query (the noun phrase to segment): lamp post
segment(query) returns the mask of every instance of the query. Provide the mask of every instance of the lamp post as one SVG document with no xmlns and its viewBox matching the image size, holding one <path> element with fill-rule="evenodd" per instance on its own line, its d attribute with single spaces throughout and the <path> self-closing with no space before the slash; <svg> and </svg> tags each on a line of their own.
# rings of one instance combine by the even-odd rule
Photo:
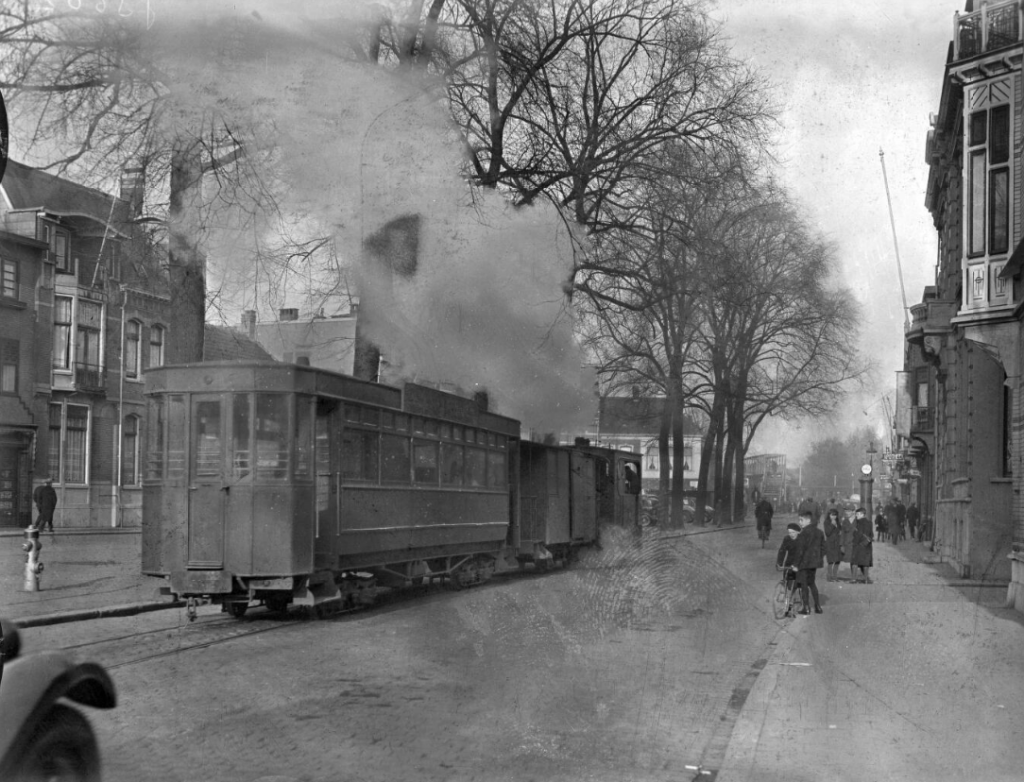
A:
<svg viewBox="0 0 1024 782">
<path fill-rule="evenodd" d="M 873 441 L 870 441 L 866 452 L 868 456 L 868 463 L 863 465 L 861 469 L 862 474 L 860 479 L 861 493 L 861 503 L 865 509 L 869 519 L 873 519 L 873 501 L 872 497 L 873 479 L 873 455 L 877 453 Z"/>
</svg>

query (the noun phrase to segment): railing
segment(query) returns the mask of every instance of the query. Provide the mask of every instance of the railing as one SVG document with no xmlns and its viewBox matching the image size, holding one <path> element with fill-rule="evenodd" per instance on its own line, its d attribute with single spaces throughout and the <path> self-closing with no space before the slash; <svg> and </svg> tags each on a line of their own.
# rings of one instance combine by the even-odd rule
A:
<svg viewBox="0 0 1024 782">
<path fill-rule="evenodd" d="M 966 14 L 955 14 L 954 23 L 954 60 L 967 59 L 1017 43 L 1021 41 L 1022 12 L 1019 0 L 1008 0 L 1004 2 L 983 2 L 979 10 Z"/>
<path fill-rule="evenodd" d="M 916 406 L 911 408 L 912 412 L 912 431 L 929 431 L 933 429 L 934 425 L 934 409 L 929 406 Z"/>
<path fill-rule="evenodd" d="M 78 389 L 84 391 L 100 392 L 106 390 L 105 377 L 105 368 L 101 366 L 75 362 L 75 384 Z"/>
</svg>

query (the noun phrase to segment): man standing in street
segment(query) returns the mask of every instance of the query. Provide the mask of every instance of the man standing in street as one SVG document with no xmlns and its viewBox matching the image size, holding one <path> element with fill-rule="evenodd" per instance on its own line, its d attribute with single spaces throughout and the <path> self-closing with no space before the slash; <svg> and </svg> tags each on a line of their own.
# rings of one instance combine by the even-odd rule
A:
<svg viewBox="0 0 1024 782">
<path fill-rule="evenodd" d="M 817 525 L 812 524 L 813 514 L 807 511 L 801 511 L 798 522 L 801 529 L 796 541 L 795 560 L 795 568 L 797 572 L 797 583 L 800 587 L 803 606 L 799 613 L 805 615 L 809 614 L 809 594 L 813 599 L 814 611 L 818 614 L 823 613 L 816 584 L 816 570 L 822 567 L 825 554 L 825 535 Z"/>
<path fill-rule="evenodd" d="M 49 532 L 53 535 L 53 516 L 57 502 L 57 495 L 52 486 L 52 479 L 48 476 L 42 484 L 36 488 L 33 494 L 33 499 L 38 510 L 36 525 L 41 531 L 49 527 Z"/>
</svg>

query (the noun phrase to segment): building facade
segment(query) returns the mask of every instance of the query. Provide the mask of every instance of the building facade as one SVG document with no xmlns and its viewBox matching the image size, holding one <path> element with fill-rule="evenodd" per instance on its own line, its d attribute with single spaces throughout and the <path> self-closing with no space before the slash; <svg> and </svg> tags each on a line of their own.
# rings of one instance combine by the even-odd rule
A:
<svg viewBox="0 0 1024 782">
<path fill-rule="evenodd" d="M 1021 241 L 1024 224 L 1024 84 L 1021 71 L 1024 10 L 1019 2 L 967 3 L 964 13 L 956 13 L 938 111 L 933 117 L 925 148 L 929 174 L 926 202 L 939 236 L 934 283 L 926 288 L 922 300 L 911 308 L 912 321 L 907 330 L 903 397 L 908 414 L 899 428 L 906 460 L 899 477 L 906 497 L 916 500 L 933 525 L 933 548 L 965 577 L 1010 581 L 1009 598 L 1024 611 L 1024 509 L 1021 498 L 1021 371 L 1024 246 Z"/>
<path fill-rule="evenodd" d="M 138 526 L 141 522 L 142 441 L 144 432 L 143 373 L 148 367 L 162 365 L 169 338 L 167 283 L 153 242 L 134 227 L 142 202 L 142 181 L 137 172 L 126 172 L 118 198 L 10 160 L 0 190 L 0 260 L 3 270 L 3 295 L 0 299 L 0 326 L 2 361 L 0 403 L 0 525 L 25 527 L 32 519 L 31 496 L 34 487 L 50 476 L 59 497 L 54 524 L 63 527 Z"/>
</svg>

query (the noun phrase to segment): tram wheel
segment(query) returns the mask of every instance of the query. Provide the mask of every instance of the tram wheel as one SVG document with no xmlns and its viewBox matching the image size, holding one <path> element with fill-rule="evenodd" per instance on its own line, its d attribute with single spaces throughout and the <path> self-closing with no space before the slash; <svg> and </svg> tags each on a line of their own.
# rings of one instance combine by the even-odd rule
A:
<svg viewBox="0 0 1024 782">
<path fill-rule="evenodd" d="M 265 600 L 267 608 L 271 611 L 279 613 L 286 613 L 288 610 L 289 601 L 287 595 L 270 595 Z"/>
<path fill-rule="evenodd" d="M 231 602 L 226 604 L 228 613 L 235 618 L 242 618 L 247 611 L 249 605 L 245 602 Z"/>
</svg>

